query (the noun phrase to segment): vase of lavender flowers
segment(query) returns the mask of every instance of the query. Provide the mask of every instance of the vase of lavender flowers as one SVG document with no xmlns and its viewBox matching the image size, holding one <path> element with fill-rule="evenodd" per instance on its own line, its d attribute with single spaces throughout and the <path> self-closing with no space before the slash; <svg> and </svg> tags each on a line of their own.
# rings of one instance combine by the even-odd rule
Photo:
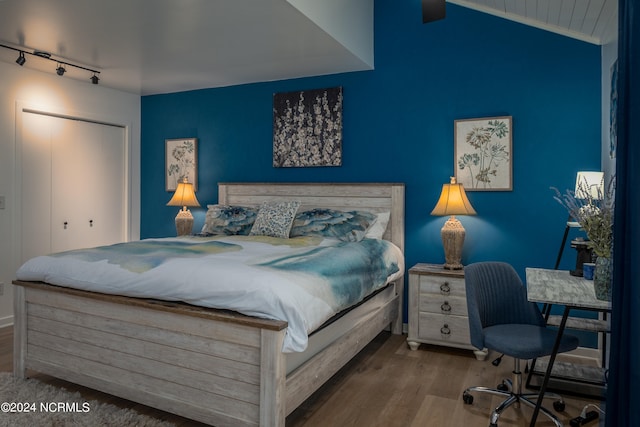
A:
<svg viewBox="0 0 640 427">
<path fill-rule="evenodd" d="M 610 300 L 611 296 L 612 264 L 611 259 L 613 244 L 613 194 L 615 186 L 615 177 L 612 177 L 605 191 L 604 185 L 597 188 L 594 195 L 593 189 L 581 189 L 581 185 L 588 185 L 579 181 L 575 192 L 568 189 L 565 193 L 560 193 L 557 189 L 552 187 L 556 194 L 554 198 L 568 210 L 570 216 L 579 223 L 581 228 L 587 233 L 588 243 L 595 257 L 594 289 L 597 298 L 603 300 Z M 580 193 L 578 198 L 575 194 Z"/>
</svg>

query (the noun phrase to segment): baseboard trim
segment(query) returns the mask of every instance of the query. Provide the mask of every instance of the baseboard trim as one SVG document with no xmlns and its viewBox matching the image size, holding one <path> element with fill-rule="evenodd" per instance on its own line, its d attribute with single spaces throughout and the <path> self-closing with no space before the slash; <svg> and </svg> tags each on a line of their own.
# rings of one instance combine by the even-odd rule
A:
<svg viewBox="0 0 640 427">
<path fill-rule="evenodd" d="M 0 319 L 0 328 L 11 326 L 14 324 L 14 319 L 13 315 L 5 317 L 1 318 Z"/>
</svg>

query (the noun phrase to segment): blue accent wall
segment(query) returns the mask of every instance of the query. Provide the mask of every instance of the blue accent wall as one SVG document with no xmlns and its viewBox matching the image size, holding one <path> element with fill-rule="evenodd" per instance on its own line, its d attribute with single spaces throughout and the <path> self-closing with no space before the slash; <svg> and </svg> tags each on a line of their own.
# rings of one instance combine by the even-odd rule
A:
<svg viewBox="0 0 640 427">
<path fill-rule="evenodd" d="M 375 70 L 142 97 L 141 238 L 175 235 L 174 218 L 178 209 L 165 206 L 171 195 L 165 191 L 164 170 L 165 138 L 198 137 L 198 199 L 204 207 L 193 210 L 196 231 L 202 227 L 206 205 L 217 200 L 217 183 L 238 181 L 397 182 L 406 183 L 406 268 L 418 262 L 445 262 L 439 232 L 446 218 L 429 216 L 443 185 L 454 172 L 453 147 L 455 119 L 509 115 L 513 117 L 513 192 L 467 192 L 478 216 L 460 218 L 467 232 L 463 255 L 463 264 L 484 260 L 509 261 L 524 278 L 525 266 L 553 268 L 568 213 L 554 200 L 550 187 L 573 188 L 577 170 L 600 170 L 601 101 L 600 96 L 600 47 L 447 3 L 447 19 L 422 25 L 420 1 L 375 0 Z M 328 168 L 272 168 L 272 99 L 274 93 L 336 86 L 343 86 L 343 166 Z M 575 251 L 567 246 L 561 268 L 571 269 L 576 261 Z M 569 238 L 581 235 L 576 229 Z"/>
</svg>

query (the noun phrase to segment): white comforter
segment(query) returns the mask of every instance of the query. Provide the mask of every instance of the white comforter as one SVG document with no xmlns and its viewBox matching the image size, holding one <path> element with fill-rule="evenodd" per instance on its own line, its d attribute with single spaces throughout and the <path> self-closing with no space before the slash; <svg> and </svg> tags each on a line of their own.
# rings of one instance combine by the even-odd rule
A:
<svg viewBox="0 0 640 427">
<path fill-rule="evenodd" d="M 25 263 L 16 273 L 19 280 L 44 282 L 57 285 L 105 293 L 185 302 L 200 306 L 234 310 L 247 315 L 288 321 L 288 326 L 283 347 L 284 352 L 304 351 L 307 346 L 308 334 L 338 312 L 356 303 L 369 294 L 402 275 L 404 270 L 404 261 L 400 249 L 388 242 L 374 239 L 365 239 L 357 243 L 346 243 L 335 240 L 310 237 L 279 239 L 264 237 L 226 236 L 204 238 L 200 237 L 153 239 L 36 257 Z"/>
</svg>

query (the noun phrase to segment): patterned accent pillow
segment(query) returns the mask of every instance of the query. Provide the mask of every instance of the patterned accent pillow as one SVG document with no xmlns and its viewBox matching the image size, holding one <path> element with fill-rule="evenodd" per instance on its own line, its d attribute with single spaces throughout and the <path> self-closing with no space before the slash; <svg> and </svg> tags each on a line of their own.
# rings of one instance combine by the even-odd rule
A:
<svg viewBox="0 0 640 427">
<path fill-rule="evenodd" d="M 249 234 L 257 236 L 268 236 L 282 238 L 289 238 L 289 234 L 297 211 L 300 205 L 300 201 L 282 201 L 280 202 L 264 202 L 261 206 L 254 224 Z"/>
<path fill-rule="evenodd" d="M 258 208 L 252 207 L 217 205 L 207 205 L 208 208 L 205 219 L 205 223 L 201 231 L 202 234 L 227 235 L 248 235 L 257 217 Z"/>
<path fill-rule="evenodd" d="M 294 222 L 290 235 L 291 237 L 306 236 L 316 236 L 336 238 L 343 241 L 354 242 L 360 241 L 364 238 L 367 231 L 375 222 L 377 218 L 376 214 L 364 211 L 352 211 L 346 212 L 337 210 L 317 208 L 310 210 L 298 213 Z"/>
</svg>

